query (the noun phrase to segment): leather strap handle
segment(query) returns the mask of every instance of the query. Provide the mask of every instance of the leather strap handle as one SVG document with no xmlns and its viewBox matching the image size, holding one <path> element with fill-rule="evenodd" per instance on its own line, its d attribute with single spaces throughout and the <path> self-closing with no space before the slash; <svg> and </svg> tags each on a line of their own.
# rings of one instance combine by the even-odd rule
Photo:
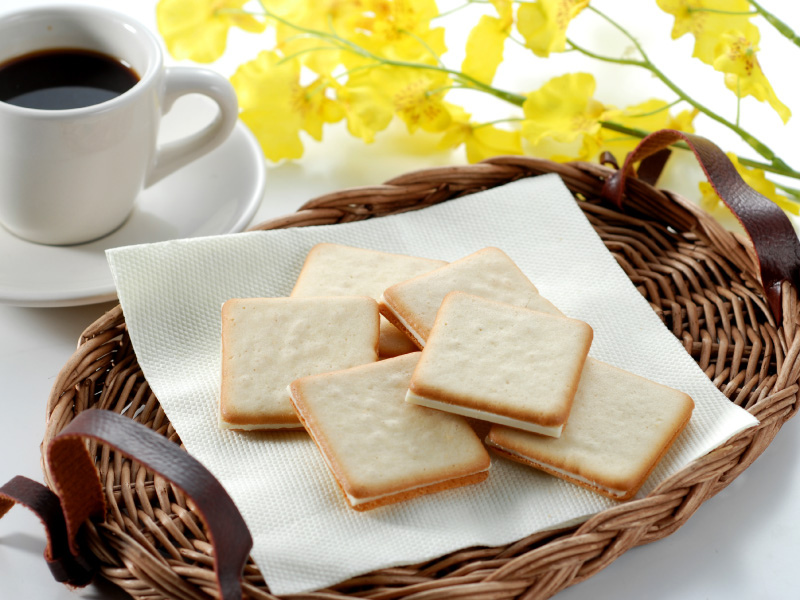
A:
<svg viewBox="0 0 800 600">
<path fill-rule="evenodd" d="M 781 284 L 788 281 L 796 290 L 800 289 L 800 241 L 785 213 L 774 203 L 747 185 L 723 151 L 717 146 L 703 137 L 674 130 L 664 129 L 646 136 L 634 150 L 627 156 L 623 167 L 606 180 L 601 194 L 622 210 L 626 181 L 633 173 L 634 164 L 652 157 L 677 141 L 684 141 L 695 155 L 712 187 L 737 218 L 750 238 L 757 256 L 762 285 L 771 311 L 779 324 L 782 317 Z"/>
<path fill-rule="evenodd" d="M 83 587 L 93 579 L 93 567 L 82 555 L 73 555 L 70 551 L 67 539 L 66 526 L 58 497 L 46 486 L 22 476 L 16 476 L 0 488 L 0 519 L 16 504 L 20 504 L 28 508 L 38 516 L 45 528 L 47 537 L 47 544 L 44 554 L 45 559 L 55 580 L 76 587 Z"/>
<path fill-rule="evenodd" d="M 29 507 L 42 519 L 48 532 L 48 546 L 44 554 L 57 580 L 76 586 L 87 585 L 91 579 L 91 569 L 81 551 L 79 533 L 86 520 L 92 518 L 104 519 L 105 502 L 97 471 L 85 445 L 86 438 L 108 445 L 169 480 L 192 500 L 206 526 L 214 550 L 214 564 L 222 600 L 242 599 L 241 576 L 252 546 L 252 537 L 230 496 L 205 467 L 173 443 L 146 427 L 118 414 L 102 410 L 89 410 L 80 414 L 49 443 L 45 458 L 53 483 L 54 493 L 42 485 L 25 478 L 15 478 L 0 489 L 0 518 L 17 502 Z"/>
</svg>

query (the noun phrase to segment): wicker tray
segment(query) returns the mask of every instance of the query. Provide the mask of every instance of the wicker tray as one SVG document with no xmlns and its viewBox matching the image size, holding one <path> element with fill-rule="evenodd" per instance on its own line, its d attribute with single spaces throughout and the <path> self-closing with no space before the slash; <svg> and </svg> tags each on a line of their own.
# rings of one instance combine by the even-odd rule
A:
<svg viewBox="0 0 800 600">
<path fill-rule="evenodd" d="M 681 526 L 703 502 L 724 488 L 757 458 L 799 406 L 800 336 L 795 335 L 799 316 L 796 293 L 788 283 L 781 288 L 782 323 L 776 323 L 765 300 L 749 241 L 723 230 L 713 219 L 682 198 L 635 180 L 628 182 L 624 214 L 599 197 L 610 168 L 584 163 L 560 164 L 531 158 L 503 157 L 472 166 L 434 169 L 410 173 L 379 186 L 345 190 L 310 201 L 294 214 L 256 226 L 256 230 L 347 222 L 413 210 L 529 176 L 558 172 L 611 252 L 651 306 L 714 383 L 733 402 L 745 408 L 761 422 L 669 478 L 643 499 L 627 502 L 596 515 L 583 524 L 564 530 L 533 535 L 507 546 L 470 548 L 421 564 L 377 571 L 301 597 L 330 599 L 356 596 L 367 598 L 547 598 L 603 569 L 629 548 L 665 537 Z M 211 546 L 193 505 L 169 482 L 106 447 L 90 443 L 108 503 L 104 522 L 88 526 L 89 548 L 99 561 L 101 574 L 139 599 L 216 597 Z M 142 374 L 130 341 L 119 305 L 84 330 L 75 353 L 57 376 L 47 407 L 47 425 L 43 447 L 82 411 L 100 409 L 125 414 L 175 442 L 181 443 Z M 250 598 L 273 598 L 252 560 L 245 568 L 244 594 Z"/>
</svg>

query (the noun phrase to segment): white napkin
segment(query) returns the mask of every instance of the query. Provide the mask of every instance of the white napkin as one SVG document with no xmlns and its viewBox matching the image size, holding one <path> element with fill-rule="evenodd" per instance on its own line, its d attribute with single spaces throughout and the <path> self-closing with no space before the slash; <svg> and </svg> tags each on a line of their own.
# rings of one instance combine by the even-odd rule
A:
<svg viewBox="0 0 800 600">
<path fill-rule="evenodd" d="M 272 297 L 289 295 L 309 248 L 322 241 L 453 261 L 486 246 L 498 246 L 513 259 L 548 299 L 569 316 L 586 321 L 595 329 L 591 356 L 689 393 L 697 404 L 690 424 L 639 492 L 643 496 L 669 475 L 757 422 L 750 414 L 729 402 L 714 386 L 651 309 L 604 246 L 558 177 L 551 175 L 520 181 L 419 211 L 362 222 L 191 239 L 112 249 L 107 254 L 130 333 L 142 370 L 189 452 L 213 472 L 234 499 L 254 537 L 253 557 L 274 594 L 290 594 L 321 588 L 374 569 L 420 562 L 464 547 L 507 544 L 535 532 L 578 522 L 617 503 L 596 494 L 515 463 L 494 457 L 488 481 L 363 513 L 348 508 L 312 441 L 303 433 L 245 433 L 220 430 L 217 425 L 218 390 L 220 383 L 220 305 L 230 297 Z"/>
</svg>

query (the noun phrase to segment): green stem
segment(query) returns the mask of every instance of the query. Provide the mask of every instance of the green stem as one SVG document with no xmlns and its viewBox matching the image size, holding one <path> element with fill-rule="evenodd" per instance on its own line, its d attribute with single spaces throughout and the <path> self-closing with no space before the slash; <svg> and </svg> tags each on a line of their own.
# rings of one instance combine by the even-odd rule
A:
<svg viewBox="0 0 800 600">
<path fill-rule="evenodd" d="M 683 101 L 683 99 L 679 98 L 672 102 L 661 107 L 657 109 L 644 113 L 629 115 L 628 114 L 629 118 L 641 118 L 654 115 L 662 112 L 667 110 Z"/>
<path fill-rule="evenodd" d="M 789 168 L 778 168 L 771 164 L 758 161 L 739 156 L 737 156 L 739 163 L 746 166 L 760 169 L 764 171 L 797 179 L 800 179 L 800 173 Z M 641 139 L 653 132 L 626 126 L 610 121 L 601 120 L 600 125 L 605 129 Z M 689 146 L 683 142 L 676 142 L 670 147 L 686 150 L 690 150 Z"/>
<path fill-rule="evenodd" d="M 796 179 L 800 179 L 800 172 L 795 171 L 787 167 L 786 169 L 778 168 L 771 164 L 753 160 L 751 159 L 741 157 L 737 157 L 741 165 L 759 169 L 768 172 L 789 177 Z"/>
<path fill-rule="evenodd" d="M 472 90 L 473 88 L 467 86 L 459 85 L 450 85 L 446 86 L 442 86 L 431 90 L 426 90 L 425 95 L 428 97 L 433 96 L 437 94 L 455 89 L 468 89 Z"/>
<path fill-rule="evenodd" d="M 429 54 L 436 61 L 439 66 L 444 67 L 443 63 L 440 56 L 421 38 L 415 34 L 409 31 L 404 29 L 399 29 L 400 32 L 411 37 L 417 41 Z"/>
<path fill-rule="evenodd" d="M 585 55 L 606 62 L 641 67 L 651 72 L 675 94 L 705 115 L 734 131 L 737 135 L 757 152 L 771 163 L 776 168 L 787 171 L 793 171 L 782 160 L 777 157 L 773 151 L 762 142 L 736 124 L 731 122 L 712 111 L 688 95 L 667 77 L 649 58 L 644 50 L 638 42 L 627 30 L 612 19 L 592 6 L 593 11 L 604 19 L 625 35 L 635 45 L 643 60 L 624 59 L 611 57 L 597 54 L 579 46 L 568 38 L 567 41 L 571 47 Z"/>
<path fill-rule="evenodd" d="M 652 132 L 619 124 L 612 121 L 600 120 L 599 124 L 605 129 L 640 139 L 644 138 Z M 690 150 L 689 146 L 683 142 L 677 142 L 671 145 L 673 147 Z"/>
<path fill-rule="evenodd" d="M 473 127 L 473 129 L 483 128 L 482 127 L 494 125 L 500 123 L 519 122 L 524 120 L 523 118 L 515 117 L 511 117 L 509 118 L 499 119 L 491 121 L 478 124 Z"/>
<path fill-rule="evenodd" d="M 800 189 L 795 188 L 788 186 L 775 182 L 773 182 L 776 188 L 777 188 L 789 195 L 790 197 L 789 199 L 796 202 L 800 200 Z"/>
<path fill-rule="evenodd" d="M 755 0 L 749 0 L 750 4 L 755 8 L 757 13 L 759 14 L 777 30 L 794 44 L 800 47 L 800 37 L 785 23 L 766 10 Z"/>
<path fill-rule="evenodd" d="M 525 43 L 521 40 L 518 39 L 514 36 L 509 34 L 507 39 L 508 39 L 522 48 L 528 50 L 528 48 Z"/>
<path fill-rule="evenodd" d="M 587 56 L 601 61 L 615 64 L 635 66 L 645 68 L 649 68 L 648 63 L 644 61 L 633 59 L 616 58 L 598 54 L 580 46 L 569 38 L 567 38 L 567 44 L 569 44 L 570 48 Z"/>
<path fill-rule="evenodd" d="M 275 65 L 280 65 L 293 59 L 304 54 L 312 52 L 328 50 L 339 50 L 339 48 L 334 46 L 315 46 L 317 47 L 307 48 L 282 57 Z"/>
<path fill-rule="evenodd" d="M 624 27 L 609 16 L 604 13 L 590 4 L 587 8 L 599 16 L 619 31 L 634 44 L 637 50 L 645 61 L 650 62 L 643 48 L 636 38 Z"/>
<path fill-rule="evenodd" d="M 758 14 L 758 11 L 755 10 L 751 11 L 731 11 L 719 9 L 699 8 L 687 7 L 687 12 L 692 13 L 708 13 L 725 15 L 738 16 L 748 16 Z"/>
<path fill-rule="evenodd" d="M 371 63 L 357 66 L 342 72 L 332 77 L 337 80 L 347 76 L 348 77 L 351 75 L 360 71 L 366 70 L 379 67 L 381 63 Z"/>
<path fill-rule="evenodd" d="M 460 5 L 442 13 L 437 14 L 431 18 L 431 21 L 457 13 L 473 4 L 475 4 L 475 0 L 467 0 L 464 4 Z"/>
<path fill-rule="evenodd" d="M 262 8 L 266 16 L 297 30 L 332 42 L 342 49 L 372 60 L 384 65 L 440 72 L 448 74 L 463 83 L 468 83 L 470 87 L 477 88 L 505 101 L 521 107 L 526 98 L 522 95 L 495 88 L 465 73 L 437 65 L 395 60 L 381 57 L 358 45 L 336 34 L 307 28 L 296 24 L 273 13 L 262 3 Z"/>
</svg>

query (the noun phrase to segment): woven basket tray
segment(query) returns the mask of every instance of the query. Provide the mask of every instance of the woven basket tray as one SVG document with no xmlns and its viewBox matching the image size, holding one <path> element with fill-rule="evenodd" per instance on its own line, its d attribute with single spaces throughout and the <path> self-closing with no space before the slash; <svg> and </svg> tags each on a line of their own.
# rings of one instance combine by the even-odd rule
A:
<svg viewBox="0 0 800 600">
<path fill-rule="evenodd" d="M 302 597 L 330 599 L 357 596 L 367 598 L 469 598 L 547 598 L 603 569 L 629 548 L 665 537 L 681 526 L 703 502 L 724 488 L 756 459 L 798 409 L 800 336 L 795 335 L 799 315 L 795 290 L 785 283 L 781 291 L 783 322 L 776 323 L 767 306 L 749 241 L 723 230 L 714 220 L 685 200 L 634 179 L 627 184 L 625 214 L 600 199 L 603 181 L 613 172 L 604 167 L 585 163 L 561 164 L 531 158 L 503 157 L 477 165 L 426 170 L 404 175 L 380 186 L 345 190 L 310 201 L 295 214 L 256 226 L 256 230 L 347 222 L 413 210 L 529 176 L 558 172 L 600 237 L 656 313 L 715 384 L 733 402 L 745 408 L 761 422 L 669 478 L 643 499 L 627 502 L 596 515 L 578 527 L 532 535 L 508 546 L 465 549 L 426 563 L 376 571 Z M 167 481 L 108 448 L 89 443 L 106 493 L 107 510 L 104 522 L 88 526 L 89 548 L 99 561 L 101 574 L 139 599 L 216 597 L 212 552 L 202 521 L 184 496 Z M 100 409 L 125 414 L 177 443 L 181 443 L 143 375 L 130 341 L 119 305 L 86 329 L 73 356 L 60 372 L 48 402 L 44 447 L 81 411 Z M 244 591 L 248 598 L 273 598 L 252 560 L 245 567 Z"/>
</svg>

